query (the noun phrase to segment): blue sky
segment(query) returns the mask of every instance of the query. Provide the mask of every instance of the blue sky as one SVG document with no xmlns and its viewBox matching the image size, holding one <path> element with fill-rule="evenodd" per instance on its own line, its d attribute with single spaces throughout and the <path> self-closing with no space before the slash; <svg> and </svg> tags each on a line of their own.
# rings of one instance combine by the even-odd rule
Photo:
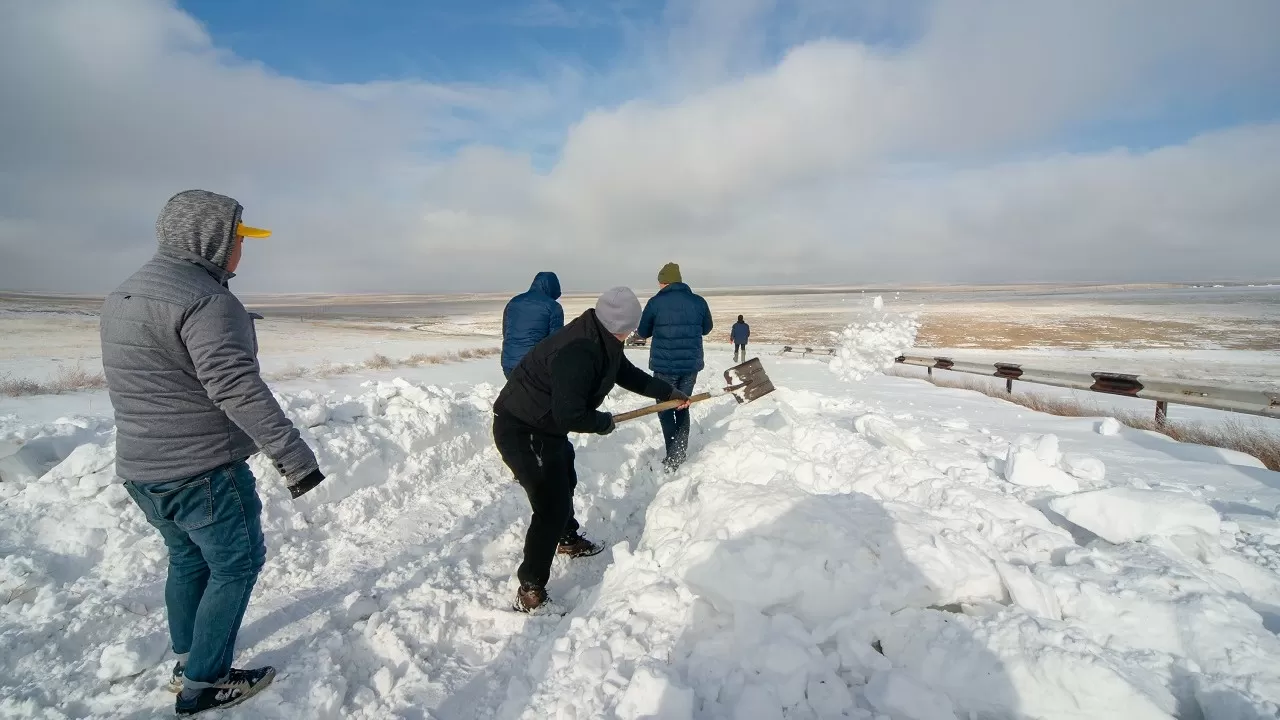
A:
<svg viewBox="0 0 1280 720">
<path fill-rule="evenodd" d="M 697 284 L 1252 279 L 1280 268 L 1280 167 L 1279 4 L 1272 0 L 1080 0 L 1070 3 L 973 0 L 543 0 L 380 2 L 349 0 L 44 0 L 2 5 L 0 23 L 0 165 L 0 289 L 107 288 L 152 250 L 154 213 L 177 190 L 199 186 L 233 195 L 275 233 L 238 282 L 253 291 L 401 291 L 500 290 L 524 286 L 537 269 L 557 269 L 567 290 L 647 283 L 664 262 L 678 260 Z"/>
<path fill-rule="evenodd" d="M 356 82 L 429 78 L 441 82 L 490 82 L 496 77 L 537 77 L 549 61 L 571 61 L 604 72 L 643 50 L 644 41 L 659 37 L 667 24 L 681 22 L 695 12 L 694 3 L 665 3 L 654 0 L 490 0 L 482 3 L 459 0 L 394 1 L 324 0 L 181 0 L 180 6 L 203 23 L 216 42 L 243 57 L 256 59 L 287 75 L 323 82 Z M 847 4 L 839 11 L 780 2 L 760 13 L 761 53 L 743 68 L 774 61 L 796 41 L 817 37 L 842 37 L 890 48 L 904 45 L 919 32 L 926 1 L 898 0 L 892 7 L 883 0 Z M 758 4 L 753 0 L 744 0 L 743 6 Z"/>
<path fill-rule="evenodd" d="M 204 23 L 216 42 L 243 57 L 257 59 L 282 73 L 309 80 L 332 83 L 414 79 L 430 79 L 437 82 L 490 82 L 499 77 L 537 77 L 549 58 L 571 58 L 597 68 L 607 68 L 618 61 L 627 43 L 627 24 L 654 26 L 661 18 L 662 5 L 649 2 L 626 4 L 570 0 L 561 3 L 508 0 L 481 3 L 458 0 L 401 1 L 317 0 L 184 0 L 180 6 Z"/>
</svg>

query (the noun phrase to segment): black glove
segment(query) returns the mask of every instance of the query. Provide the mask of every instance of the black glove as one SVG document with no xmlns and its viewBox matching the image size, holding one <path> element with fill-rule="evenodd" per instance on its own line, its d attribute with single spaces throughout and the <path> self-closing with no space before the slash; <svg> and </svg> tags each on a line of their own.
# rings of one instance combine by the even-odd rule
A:
<svg viewBox="0 0 1280 720">
<path fill-rule="evenodd" d="M 318 485 L 326 478 L 319 469 L 311 471 L 307 476 L 297 483 L 289 486 L 289 491 L 294 499 L 298 498 Z"/>
<path fill-rule="evenodd" d="M 673 387 L 668 398 L 669 401 L 674 401 L 678 400 L 682 402 L 687 401 L 691 398 L 688 395 Z"/>
<path fill-rule="evenodd" d="M 595 432 L 596 434 L 603 435 L 610 435 L 616 428 L 616 424 L 613 418 L 613 416 L 607 413 L 601 413 L 605 416 L 607 424 L 601 429 Z"/>
</svg>

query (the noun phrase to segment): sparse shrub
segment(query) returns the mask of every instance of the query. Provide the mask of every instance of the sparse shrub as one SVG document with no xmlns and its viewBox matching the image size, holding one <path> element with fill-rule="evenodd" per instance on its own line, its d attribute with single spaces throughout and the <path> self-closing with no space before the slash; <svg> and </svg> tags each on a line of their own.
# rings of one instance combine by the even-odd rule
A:
<svg viewBox="0 0 1280 720">
<path fill-rule="evenodd" d="M 9 374 L 0 375 L 0 394 L 14 397 L 43 394 L 43 386 L 39 383 L 27 378 L 14 378 Z"/>
<path fill-rule="evenodd" d="M 64 366 L 60 366 L 57 374 L 52 382 L 53 392 L 58 393 L 104 389 L 106 385 L 105 376 L 101 373 L 91 373 L 78 366 L 71 368 Z"/>
<path fill-rule="evenodd" d="M 15 378 L 8 374 L 0 375 L 0 395 L 17 397 L 47 394 L 61 394 L 71 392 L 102 389 L 106 387 L 106 381 L 103 374 L 89 372 L 78 366 L 74 367 L 60 366 L 53 378 L 45 382 L 36 381 L 29 378 Z"/>
</svg>

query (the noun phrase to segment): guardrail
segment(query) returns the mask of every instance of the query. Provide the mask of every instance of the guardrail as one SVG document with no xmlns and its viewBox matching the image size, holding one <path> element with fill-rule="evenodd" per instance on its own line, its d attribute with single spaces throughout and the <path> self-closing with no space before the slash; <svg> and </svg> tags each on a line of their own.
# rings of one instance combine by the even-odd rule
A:
<svg viewBox="0 0 1280 720">
<path fill-rule="evenodd" d="M 791 346 L 785 346 L 778 354 L 799 354 L 803 357 L 810 355 L 834 356 L 836 354 L 834 349 L 830 348 L 818 348 Z"/>
<path fill-rule="evenodd" d="M 1168 404 L 1178 404 L 1280 419 L 1280 394 L 1246 386 L 1232 385 L 1216 385 L 1110 372 L 1077 373 L 1047 371 L 1024 368 L 1019 364 L 998 362 L 990 364 L 952 360 L 946 357 L 903 356 L 896 358 L 897 363 L 925 367 L 931 377 L 935 369 L 1006 379 L 1006 391 L 1012 393 L 1014 380 L 1024 382 L 1113 395 L 1153 400 L 1156 404 L 1155 420 L 1159 425 L 1166 421 Z"/>
</svg>

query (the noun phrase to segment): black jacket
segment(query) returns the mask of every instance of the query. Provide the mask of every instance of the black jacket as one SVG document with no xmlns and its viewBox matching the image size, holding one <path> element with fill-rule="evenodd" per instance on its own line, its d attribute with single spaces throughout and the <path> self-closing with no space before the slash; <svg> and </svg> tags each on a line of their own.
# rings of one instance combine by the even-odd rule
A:
<svg viewBox="0 0 1280 720">
<path fill-rule="evenodd" d="M 553 435 L 566 435 L 571 432 L 592 433 L 604 431 L 611 421 L 610 415 L 597 410 L 616 384 L 632 392 L 657 400 L 668 400 L 673 387 L 635 367 L 625 356 L 623 343 L 607 331 L 598 321 L 594 310 L 589 310 L 561 330 L 542 341 L 526 354 L 513 372 L 494 405 L 495 413 L 515 419 L 536 432 Z"/>
</svg>

